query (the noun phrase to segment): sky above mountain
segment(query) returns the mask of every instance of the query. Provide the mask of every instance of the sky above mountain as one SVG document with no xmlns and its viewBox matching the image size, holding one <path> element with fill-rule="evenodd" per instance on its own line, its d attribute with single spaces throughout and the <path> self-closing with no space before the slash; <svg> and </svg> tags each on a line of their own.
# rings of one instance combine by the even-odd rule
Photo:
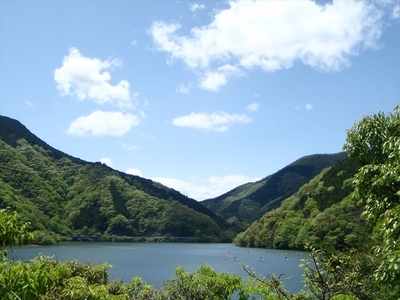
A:
<svg viewBox="0 0 400 300">
<path fill-rule="evenodd" d="M 86 161 L 100 161 L 115 169 L 155 180 L 198 200 L 216 197 L 244 183 L 254 181 L 272 174 L 302 156 L 320 153 L 335 153 L 341 151 L 348 129 L 365 115 L 382 111 L 389 112 L 400 103 L 400 58 L 399 0 L 331 1 L 250 1 L 0 1 L 0 114 L 17 119 L 33 133 L 55 148 Z"/>
</svg>

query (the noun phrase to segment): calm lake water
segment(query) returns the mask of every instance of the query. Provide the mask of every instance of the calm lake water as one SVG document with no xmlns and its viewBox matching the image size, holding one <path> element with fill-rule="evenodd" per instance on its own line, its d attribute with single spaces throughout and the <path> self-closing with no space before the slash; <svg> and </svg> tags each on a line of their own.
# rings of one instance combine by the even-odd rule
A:
<svg viewBox="0 0 400 300">
<path fill-rule="evenodd" d="M 242 264 L 249 266 L 259 275 L 266 276 L 272 273 L 278 276 L 282 274 L 283 281 L 287 289 L 292 292 L 296 292 L 303 288 L 300 265 L 301 259 L 308 258 L 308 254 L 304 252 L 271 250 L 238 247 L 231 244 L 203 244 L 169 243 L 113 243 L 91 242 L 67 242 L 54 246 L 41 246 L 16 249 L 15 259 L 22 260 L 29 260 L 41 253 L 50 256 L 55 256 L 59 261 L 72 260 L 77 260 L 81 262 L 91 261 L 95 263 L 101 263 L 106 262 L 112 264 L 113 268 L 109 272 L 110 280 L 119 279 L 128 282 L 137 275 L 156 287 L 160 287 L 163 282 L 175 277 L 174 273 L 175 267 L 182 266 L 192 273 L 201 263 L 206 263 L 219 272 L 235 273 L 243 277 L 247 275 L 242 268 Z"/>
</svg>

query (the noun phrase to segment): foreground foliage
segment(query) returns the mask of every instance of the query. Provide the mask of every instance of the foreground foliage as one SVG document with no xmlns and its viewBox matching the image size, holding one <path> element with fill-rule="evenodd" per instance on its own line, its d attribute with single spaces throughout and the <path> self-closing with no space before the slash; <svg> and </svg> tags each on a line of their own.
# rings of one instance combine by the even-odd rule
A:
<svg viewBox="0 0 400 300">
<path fill-rule="evenodd" d="M 363 214 L 371 225 L 375 227 L 382 239 L 381 244 L 375 247 L 375 253 L 383 259 L 375 275 L 380 280 L 400 281 L 400 105 L 391 113 L 386 114 L 382 112 L 365 117 L 354 125 L 347 133 L 347 137 L 344 149 L 348 151 L 349 155 L 357 159 L 362 166 L 356 175 L 354 181 L 355 187 L 354 198 L 362 203 L 365 208 Z"/>
<path fill-rule="evenodd" d="M 200 265 L 195 272 L 191 273 L 180 267 L 175 270 L 176 277 L 167 281 L 158 289 L 151 285 L 146 283 L 139 277 L 135 277 L 128 284 L 118 280 L 109 283 L 107 271 L 112 267 L 107 264 L 101 264 L 95 265 L 89 262 L 81 263 L 74 261 L 58 262 L 54 257 L 39 256 L 29 262 L 21 262 L 3 261 L 0 265 L 0 292 L 2 299 L 9 300 L 19 299 L 26 300 L 45 299 L 49 300 L 112 299 L 150 299 L 159 300 L 182 299 L 237 299 L 241 300 L 250 299 L 285 299 L 290 300 L 301 299 L 305 300 L 320 299 L 352 300 L 359 299 L 374 299 L 396 300 L 400 294 L 399 287 L 394 285 L 379 285 L 366 276 L 365 272 L 359 273 L 362 267 L 359 261 L 348 256 L 327 255 L 322 251 L 312 250 L 310 259 L 304 262 L 305 283 L 309 290 L 296 293 L 289 293 L 284 287 L 279 277 L 272 274 L 267 277 L 258 276 L 247 267 L 243 267 L 248 271 L 249 276 L 245 278 L 224 272 L 219 273 L 215 271 L 208 265 Z"/>
<path fill-rule="evenodd" d="M 335 251 L 324 249 L 318 249 L 307 244 L 306 247 L 310 253 L 310 259 L 303 260 L 302 266 L 303 270 L 304 282 L 315 298 L 323 300 L 328 299 L 335 299 L 337 297 L 346 295 L 350 299 L 358 299 L 373 300 L 377 299 L 392 300 L 398 300 L 400 296 L 400 286 L 392 282 L 383 282 L 377 281 L 371 275 L 376 269 L 379 260 L 370 253 L 358 251 L 354 249 L 350 249 L 347 251 Z"/>
<path fill-rule="evenodd" d="M 0 209 L 0 260 L 6 259 L 9 250 L 13 251 L 13 246 L 19 246 L 23 245 L 26 241 L 32 240 L 33 237 L 28 231 L 30 223 L 21 221 L 19 217 L 17 212 L 9 212 L 4 209 Z"/>
</svg>

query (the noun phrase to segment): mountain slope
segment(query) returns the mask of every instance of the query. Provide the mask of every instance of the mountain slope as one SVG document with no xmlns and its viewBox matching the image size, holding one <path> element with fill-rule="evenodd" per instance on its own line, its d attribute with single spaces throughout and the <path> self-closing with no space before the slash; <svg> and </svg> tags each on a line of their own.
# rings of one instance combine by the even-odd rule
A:
<svg viewBox="0 0 400 300">
<path fill-rule="evenodd" d="M 371 228 L 367 227 L 364 220 L 361 216 L 362 207 L 354 201 L 350 195 L 353 190 L 351 186 L 352 178 L 358 169 L 354 160 L 348 158 L 324 170 L 308 183 L 304 185 L 293 195 L 283 201 L 280 207 L 264 214 L 261 218 L 250 225 L 247 230 L 237 235 L 234 241 L 239 246 L 282 249 L 303 249 L 305 243 L 310 242 L 313 246 L 323 245 L 339 249 L 366 247 L 371 239 Z"/>
<path fill-rule="evenodd" d="M 333 165 L 338 161 L 347 158 L 346 153 L 343 152 L 335 154 L 317 154 L 304 157 L 301 158 L 271 175 L 261 180 L 254 183 L 248 183 L 238 187 L 216 198 L 204 200 L 202 203 L 211 210 L 232 222 L 238 221 L 249 224 L 260 217 L 264 213 L 279 206 L 284 199 L 294 194 L 300 187 L 322 171 L 325 168 Z"/>
<path fill-rule="evenodd" d="M 219 240 L 225 221 L 200 203 L 158 183 L 150 180 L 116 171 L 103 164 L 86 162 L 68 155 L 50 146 L 33 134 L 19 122 L 8 117 L 0 116 L 0 208 L 16 209 L 25 221 L 31 222 L 33 230 L 37 231 L 39 242 L 53 242 L 61 237 L 76 235 L 101 235 L 106 238 L 125 235 L 134 237 L 153 236 L 172 236 L 191 237 L 197 240 Z"/>
</svg>

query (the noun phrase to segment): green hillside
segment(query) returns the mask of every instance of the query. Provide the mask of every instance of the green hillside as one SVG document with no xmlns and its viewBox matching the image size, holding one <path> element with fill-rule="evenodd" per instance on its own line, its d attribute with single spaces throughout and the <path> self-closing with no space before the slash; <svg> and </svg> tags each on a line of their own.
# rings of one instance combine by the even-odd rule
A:
<svg viewBox="0 0 400 300">
<path fill-rule="evenodd" d="M 0 208 L 10 208 L 17 211 L 24 221 L 29 221 L 36 234 L 36 243 L 52 243 L 76 235 L 100 235 L 106 240 L 121 240 L 123 236 L 139 238 L 148 237 L 188 237 L 197 241 L 220 241 L 225 237 L 223 229 L 225 221 L 200 203 L 158 183 L 150 180 L 116 171 L 103 164 L 87 162 L 73 157 L 53 148 L 38 138 L 19 122 L 1 115 L 0 120 Z"/>
<path fill-rule="evenodd" d="M 245 228 L 254 221 L 261 217 L 264 213 L 280 206 L 281 202 L 292 195 L 303 185 L 318 174 L 325 168 L 333 165 L 338 161 L 347 157 L 345 152 L 334 154 L 317 154 L 304 157 L 299 159 L 271 175 L 261 180 L 254 183 L 248 183 L 238 187 L 216 198 L 203 201 L 202 203 L 211 210 L 227 219 L 231 223 L 241 223 L 242 228 Z"/>
<path fill-rule="evenodd" d="M 349 195 L 353 190 L 350 183 L 357 170 L 357 166 L 354 160 L 348 158 L 330 167 L 325 169 L 308 183 L 301 187 L 295 194 L 283 201 L 280 207 L 268 212 L 250 226 L 246 231 L 239 234 L 235 239 L 235 243 L 241 246 L 283 249 L 303 249 L 305 243 L 308 242 L 314 245 L 327 245 L 336 249 L 343 249 L 353 247 L 359 248 L 367 243 L 371 233 L 361 216 L 362 207 L 356 203 Z"/>
</svg>

